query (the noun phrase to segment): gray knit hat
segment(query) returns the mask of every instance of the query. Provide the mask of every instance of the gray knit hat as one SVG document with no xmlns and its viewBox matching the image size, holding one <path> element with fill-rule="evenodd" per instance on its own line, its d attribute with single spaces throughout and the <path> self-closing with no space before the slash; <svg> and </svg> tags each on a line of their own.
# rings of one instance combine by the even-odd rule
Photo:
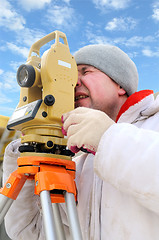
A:
<svg viewBox="0 0 159 240">
<path fill-rule="evenodd" d="M 138 74 L 137 69 L 133 61 L 129 58 L 127 54 L 122 51 L 122 50 L 115 46 L 105 45 L 100 45 L 102 44 L 98 45 L 89 45 L 82 48 L 76 52 L 74 56 L 76 61 L 77 65 L 84 64 L 93 66 L 105 73 L 107 75 L 123 88 L 127 93 L 129 96 L 133 93 L 137 91 L 138 83 Z"/>
</svg>

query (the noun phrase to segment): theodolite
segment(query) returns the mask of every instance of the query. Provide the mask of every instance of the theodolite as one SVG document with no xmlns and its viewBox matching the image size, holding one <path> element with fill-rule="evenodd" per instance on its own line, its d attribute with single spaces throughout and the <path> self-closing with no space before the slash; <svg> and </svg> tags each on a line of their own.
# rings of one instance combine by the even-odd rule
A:
<svg viewBox="0 0 159 240">
<path fill-rule="evenodd" d="M 17 72 L 17 79 L 18 83 L 21 87 L 20 100 L 16 109 L 9 121 L 7 128 L 19 130 L 23 133 L 22 143 L 29 143 L 20 150 L 25 151 L 43 151 L 55 153 L 57 152 L 64 155 L 66 152 L 63 153 L 64 146 L 67 146 L 67 141 L 64 137 L 61 131 L 61 118 L 62 114 L 71 110 L 74 108 L 74 90 L 77 80 L 77 67 L 74 58 L 70 53 L 66 37 L 62 32 L 55 31 L 33 44 L 30 50 L 26 64 L 20 66 Z M 53 44 L 49 50 L 45 51 L 41 58 L 39 51 L 41 47 L 52 39 L 55 39 L 55 44 Z M 60 38 L 63 38 L 64 44 L 60 42 Z M 34 57 L 33 52 L 38 55 Z"/>
<path fill-rule="evenodd" d="M 74 239 L 82 239 L 75 202 L 76 198 L 75 173 L 75 164 L 72 160 L 72 153 L 67 148 L 67 140 L 63 135 L 61 129 L 62 126 L 61 117 L 63 113 L 70 111 L 74 108 L 74 89 L 76 85 L 78 76 L 77 67 L 74 57 L 71 55 L 65 34 L 58 31 L 54 31 L 33 44 L 30 50 L 26 64 L 22 64 L 17 71 L 17 81 L 21 88 L 20 95 L 20 100 L 18 105 L 10 119 L 7 126 L 8 130 L 18 130 L 22 133 L 21 137 L 20 156 L 17 161 L 18 163 L 18 168 L 9 178 L 1 191 L 1 195 L 2 199 L 0 203 L 1 219 L 4 217 L 13 200 L 17 197 L 26 180 L 35 180 L 35 193 L 40 196 L 43 211 L 45 232 L 47 240 L 58 239 L 65 239 L 61 221 L 59 214 L 58 203 L 66 202 L 72 237 Z M 50 47 L 40 58 L 40 48 L 54 39 L 54 43 Z M 56 208 L 56 213 L 52 214 L 52 202 Z"/>
</svg>

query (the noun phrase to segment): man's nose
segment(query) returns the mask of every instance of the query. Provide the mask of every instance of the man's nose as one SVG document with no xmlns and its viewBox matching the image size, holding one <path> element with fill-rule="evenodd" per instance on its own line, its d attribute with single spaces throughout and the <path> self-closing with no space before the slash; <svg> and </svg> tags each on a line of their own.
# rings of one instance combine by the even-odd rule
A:
<svg viewBox="0 0 159 240">
<path fill-rule="evenodd" d="M 76 86 L 76 87 L 81 86 L 82 83 L 81 80 L 82 75 L 79 73 L 78 74 L 78 80 Z"/>
</svg>

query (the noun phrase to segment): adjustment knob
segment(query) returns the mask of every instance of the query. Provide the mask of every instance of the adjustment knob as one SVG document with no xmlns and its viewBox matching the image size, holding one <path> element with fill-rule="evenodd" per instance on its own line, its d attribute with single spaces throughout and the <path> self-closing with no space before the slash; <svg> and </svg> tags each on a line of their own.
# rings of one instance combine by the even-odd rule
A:
<svg viewBox="0 0 159 240">
<path fill-rule="evenodd" d="M 55 99 L 53 95 L 47 95 L 46 97 L 45 95 L 44 102 L 47 106 L 51 106 L 55 103 Z"/>
</svg>

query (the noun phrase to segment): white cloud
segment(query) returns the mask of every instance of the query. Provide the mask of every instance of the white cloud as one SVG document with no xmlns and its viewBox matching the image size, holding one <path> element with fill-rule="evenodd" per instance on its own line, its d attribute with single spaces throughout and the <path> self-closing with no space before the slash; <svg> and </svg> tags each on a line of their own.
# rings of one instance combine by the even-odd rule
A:
<svg viewBox="0 0 159 240">
<path fill-rule="evenodd" d="M 20 65 L 24 64 L 26 62 L 21 61 L 19 62 L 11 61 L 10 64 L 11 68 L 16 72 Z"/>
<path fill-rule="evenodd" d="M 49 23 L 50 24 L 55 27 L 55 26 L 59 28 L 60 27 L 70 29 L 75 26 L 76 26 L 77 22 L 77 17 L 73 8 L 66 6 L 59 6 L 55 5 L 48 9 L 46 16 L 46 18 Z"/>
<path fill-rule="evenodd" d="M 16 80 L 16 71 L 3 71 L 3 74 L 0 75 L 0 110 L 0 114 L 9 116 L 10 115 L 11 115 L 15 108 L 19 99 L 20 88 Z"/>
<path fill-rule="evenodd" d="M 130 0 L 93 0 L 93 2 L 96 6 L 98 8 L 102 10 L 103 10 L 103 6 L 105 8 L 112 8 L 117 10 L 118 9 L 124 9 L 128 7 L 130 2 L 132 1 Z"/>
<path fill-rule="evenodd" d="M 130 47 L 137 47 L 141 46 L 142 42 L 144 41 L 143 37 L 139 36 L 134 36 L 128 39 L 124 39 L 126 40 L 124 42 L 125 46 Z"/>
<path fill-rule="evenodd" d="M 65 3 L 69 4 L 71 0 L 63 0 Z"/>
<path fill-rule="evenodd" d="M 150 49 L 148 46 L 149 45 L 153 43 L 158 41 L 155 37 L 149 36 L 150 35 L 144 37 L 142 36 L 134 36 L 130 38 L 122 37 L 117 38 L 107 37 L 101 34 L 98 35 L 94 33 L 94 31 L 89 29 L 86 33 L 87 39 L 87 45 L 89 41 L 89 44 L 105 44 L 117 46 L 122 49 L 126 47 L 127 51 L 127 54 L 131 57 L 129 58 L 133 58 L 139 55 L 143 55 L 147 57 L 159 57 L 159 48 L 154 50 Z M 145 43 L 147 46 L 148 47 L 145 47 Z"/>
<path fill-rule="evenodd" d="M 0 0 L 0 26 L 1 26 L 6 29 L 13 30 L 11 31 L 16 31 L 16 33 L 15 37 L 17 37 L 17 41 L 21 43 L 22 45 L 22 42 L 27 46 L 31 47 L 32 44 L 41 38 L 45 35 L 42 31 L 34 29 L 30 29 L 25 27 L 26 22 L 23 16 L 19 15 L 7 0 Z M 51 0 L 40 1 L 40 0 L 32 0 L 29 2 L 33 2 L 39 4 L 43 2 L 43 3 L 47 1 L 51 2 Z M 4 46 L 0 46 L 0 50 L 5 50 L 5 48 Z M 27 0 L 24 1 L 24 0 L 20 2 L 22 2 L 27 4 Z"/>
<path fill-rule="evenodd" d="M 137 39 L 141 37 L 135 37 L 132 39 L 133 38 L 127 39 L 126 37 L 114 38 L 110 38 L 103 35 L 98 35 L 93 33 L 95 32 L 88 30 L 86 33 L 86 35 L 88 39 L 88 41 L 92 44 L 103 44 L 116 45 L 120 46 L 121 45 L 125 45 L 130 46 L 132 43 L 132 45 L 136 45 L 139 40 L 140 39 Z"/>
<path fill-rule="evenodd" d="M 129 52 L 129 57 L 130 55 L 134 57 L 135 56 L 139 53 L 136 52 L 141 50 L 143 55 L 148 56 L 152 56 L 152 54 L 155 56 L 159 56 L 159 50 L 156 51 L 156 53 L 151 51 L 147 48 L 143 48 L 145 49 L 142 52 L 143 47 L 143 46 L 157 42 L 158 40 L 156 37 L 150 36 L 149 35 L 144 37 L 142 36 L 134 36 L 130 38 L 122 37 L 115 37 L 115 38 L 104 36 L 106 35 L 98 34 L 100 35 L 95 34 L 93 30 L 89 29 L 86 32 L 87 40 L 86 38 L 87 44 L 89 41 L 89 44 L 104 44 L 113 45 L 123 48 L 121 47 L 126 47 L 129 49 L 134 49 L 135 47 L 135 53 L 133 50 L 133 53 Z"/>
<path fill-rule="evenodd" d="M 27 11 L 35 10 L 44 8 L 46 5 L 51 3 L 51 0 L 18 0 L 19 3 L 22 7 L 24 9 Z"/>
<path fill-rule="evenodd" d="M 16 83 L 16 76 L 15 72 L 9 71 L 7 72 L 5 72 L 3 77 L 4 81 L 4 87 L 7 89 L 12 89 L 17 87 L 12 85 L 14 84 L 12 83 Z"/>
<path fill-rule="evenodd" d="M 0 51 L 5 51 L 6 49 L 7 48 L 3 45 L 0 46 Z"/>
<path fill-rule="evenodd" d="M 158 21 L 159 19 L 159 7 L 158 9 L 154 9 L 153 12 L 152 18 L 153 18 Z"/>
<path fill-rule="evenodd" d="M 16 44 L 8 42 L 9 43 L 6 43 L 7 48 L 11 50 L 12 52 L 22 56 L 22 57 L 27 58 L 28 57 L 29 49 L 25 47 L 19 46 L 16 45 Z"/>
<path fill-rule="evenodd" d="M 15 108 L 8 107 L 8 104 L 7 106 L 0 106 L 0 113 L 1 115 L 10 117 L 15 109 Z M 5 96 L 4 98 L 0 99 L 0 104 L 3 104 L 4 105 L 4 103 L 13 102 L 11 100 L 7 100 L 9 99 Z"/>
<path fill-rule="evenodd" d="M 0 97 L 1 95 L 0 100 L 0 115 L 8 116 L 12 115 L 13 111 L 14 111 L 16 106 L 14 107 L 10 106 L 14 104 L 14 100 L 12 99 L 12 95 L 10 94 L 8 94 L 7 90 L 5 94 L 3 89 L 2 91 L 1 88 L 1 83 L 0 85 Z"/>
<path fill-rule="evenodd" d="M 130 47 L 142 47 L 143 45 L 143 44 L 147 43 L 151 43 L 156 41 L 155 38 L 154 38 L 151 36 L 141 37 L 143 36 L 134 36 L 130 38 L 125 40 L 125 43 L 124 41 L 125 46 Z"/>
<path fill-rule="evenodd" d="M 158 21 L 159 21 L 159 2 L 156 2 L 153 6 L 153 11 L 152 18 Z"/>
<path fill-rule="evenodd" d="M 143 55 L 149 57 L 159 57 L 159 50 L 152 51 L 148 46 L 146 49 L 145 47 L 142 51 Z"/>
<path fill-rule="evenodd" d="M 15 92 L 19 91 L 20 88 L 16 80 L 16 72 L 8 71 L 7 71 L 2 74 L 4 75 L 1 75 L 1 80 L 0 80 L 1 82 L 0 87 L 0 91 L 4 91 L 2 92 L 8 91 Z"/>
<path fill-rule="evenodd" d="M 7 95 L 3 94 L 0 94 L 1 96 L 0 100 L 0 104 L 8 103 L 11 102 L 11 98 L 10 100 Z M 5 110 L 6 108 L 7 107 L 0 107 L 0 110 L 3 110 L 1 109 Z M 13 110 L 13 109 L 12 108 L 12 110 Z M 5 109 L 4 109 L 4 108 L 5 108 Z"/>
<path fill-rule="evenodd" d="M 129 18 L 125 18 L 119 17 L 121 18 L 113 18 L 112 21 L 108 22 L 105 28 L 105 30 L 112 31 L 116 30 L 121 31 L 125 31 L 134 29 L 137 23 L 135 20 L 135 19 L 128 17 Z"/>
<path fill-rule="evenodd" d="M 15 31 L 19 30 L 24 29 L 25 21 L 25 19 L 14 10 L 9 2 L 10 1 L 4 0 L 0 0 L 0 26 L 6 28 L 10 30 Z"/>
<path fill-rule="evenodd" d="M 43 37 L 47 34 L 39 30 L 34 29 L 24 28 L 24 29 L 17 31 L 15 37 L 16 38 L 14 42 L 4 42 L 6 43 L 0 46 L 0 51 L 6 51 L 9 49 L 11 52 L 17 54 L 15 55 L 20 55 L 24 58 L 27 59 L 29 51 L 32 45 L 37 41 Z"/>
<path fill-rule="evenodd" d="M 104 36 L 99 36 L 101 35 L 97 36 L 93 34 L 89 33 L 87 36 L 91 44 L 105 44 L 112 45 L 113 43 L 112 39 L 108 38 Z"/>
<path fill-rule="evenodd" d="M 152 57 L 153 54 L 151 50 L 149 49 L 143 49 L 142 52 L 144 56 Z"/>
<path fill-rule="evenodd" d="M 4 71 L 1 69 L 0 70 L 0 75 L 3 74 Z"/>
<path fill-rule="evenodd" d="M 21 44 L 23 44 L 28 47 L 30 48 L 32 45 L 34 43 L 46 35 L 45 33 L 39 30 L 26 28 L 23 30 L 18 32 L 16 38 L 17 36 L 17 42 Z"/>
</svg>

